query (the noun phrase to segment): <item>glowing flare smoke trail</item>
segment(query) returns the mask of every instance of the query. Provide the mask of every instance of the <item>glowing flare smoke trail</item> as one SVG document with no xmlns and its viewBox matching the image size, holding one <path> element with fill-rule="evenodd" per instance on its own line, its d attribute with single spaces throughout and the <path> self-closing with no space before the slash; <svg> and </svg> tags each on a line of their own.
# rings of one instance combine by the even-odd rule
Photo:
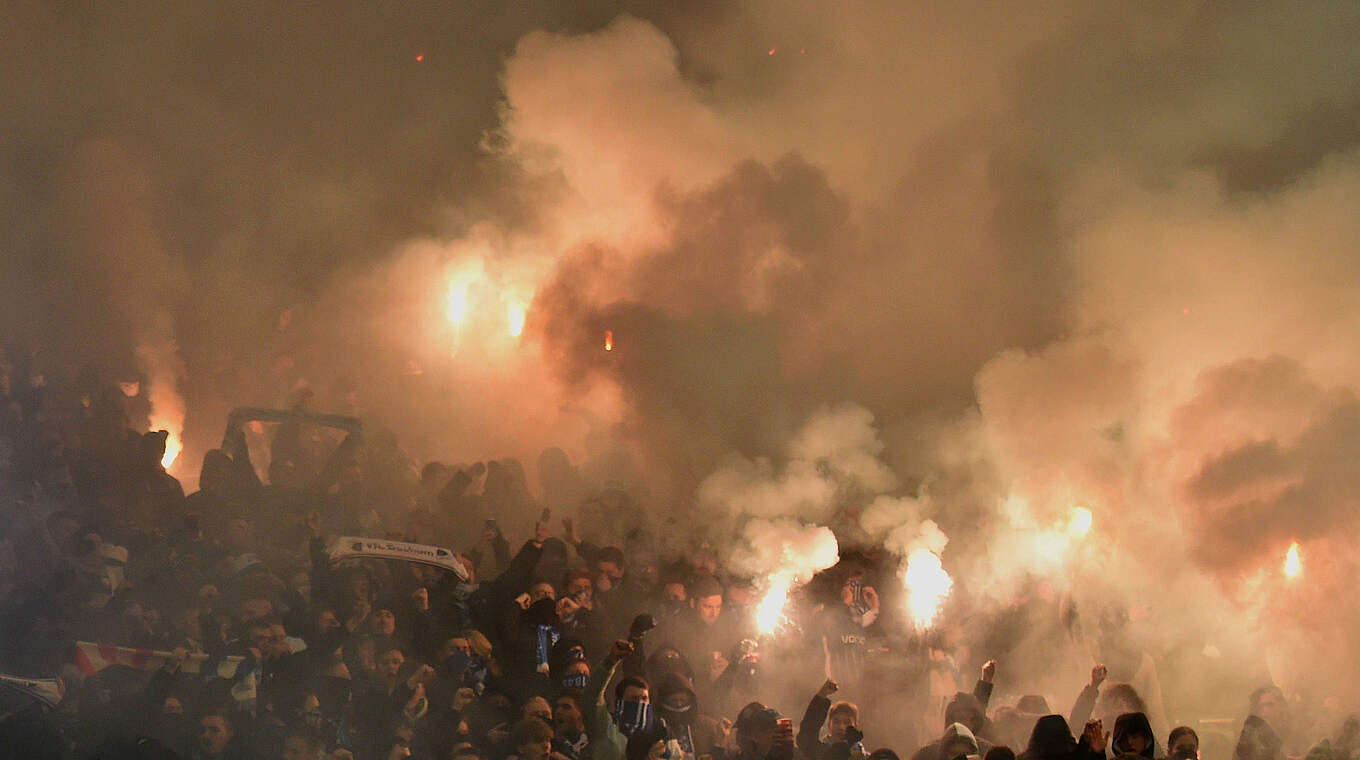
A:
<svg viewBox="0 0 1360 760">
<path fill-rule="evenodd" d="M 1295 541 L 1290 546 L 1287 552 L 1283 565 L 1283 571 L 1286 577 L 1295 578 L 1301 575 L 1302 569 L 1302 565 L 1299 542 Z"/>
<path fill-rule="evenodd" d="M 908 557 L 904 580 L 908 595 L 908 610 L 916 629 L 926 629 L 932 624 L 938 614 L 942 604 L 949 594 L 954 583 L 943 567 L 940 557 L 928 549 L 918 548 L 912 551 Z"/>
<path fill-rule="evenodd" d="M 792 582 L 792 577 L 785 573 L 771 578 L 769 587 L 765 595 L 758 604 L 755 612 L 758 629 L 762 635 L 767 635 L 773 632 L 785 618 L 784 612 Z"/>
</svg>

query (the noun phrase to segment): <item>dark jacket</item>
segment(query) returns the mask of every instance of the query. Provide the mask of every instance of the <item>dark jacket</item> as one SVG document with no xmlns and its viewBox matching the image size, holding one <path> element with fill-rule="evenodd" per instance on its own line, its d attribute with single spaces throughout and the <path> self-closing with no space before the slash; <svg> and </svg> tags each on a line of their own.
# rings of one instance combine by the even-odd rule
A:
<svg viewBox="0 0 1360 760">
<path fill-rule="evenodd" d="M 816 694 L 810 702 L 800 723 L 796 739 L 796 746 L 806 760 L 844 760 L 849 756 L 850 745 L 847 741 L 834 742 L 821 740 L 820 731 L 828 716 L 831 700 Z"/>
<path fill-rule="evenodd" d="M 1146 738 L 1144 749 L 1137 754 L 1150 760 L 1159 757 L 1164 757 L 1165 753 L 1161 751 L 1146 714 L 1139 712 L 1121 714 L 1116 720 L 1112 734 L 1112 739 L 1108 752 L 1112 757 L 1132 752 L 1128 742 L 1130 737 L 1142 733 Z"/>
<path fill-rule="evenodd" d="M 1025 751 L 1018 756 L 1018 760 L 1096 760 L 1104 756 L 1100 753 L 1093 752 L 1085 743 L 1078 743 L 1072 734 L 1065 719 L 1060 715 L 1047 715 L 1040 718 L 1036 723 Z"/>
<path fill-rule="evenodd" d="M 1280 760 L 1284 757 L 1282 740 L 1270 725 L 1260 717 L 1252 715 L 1246 718 L 1234 754 L 1234 760 Z"/>
<path fill-rule="evenodd" d="M 664 720 L 669 729 L 669 738 L 674 739 L 687 754 L 692 756 L 713 755 L 721 752 L 722 736 L 721 727 L 716 719 L 702 712 L 701 704 L 690 683 L 683 675 L 674 672 L 664 674 L 654 681 L 652 688 L 653 700 L 658 716 Z M 673 710 L 668 705 L 676 694 L 688 695 L 689 708 L 682 711 Z"/>
</svg>

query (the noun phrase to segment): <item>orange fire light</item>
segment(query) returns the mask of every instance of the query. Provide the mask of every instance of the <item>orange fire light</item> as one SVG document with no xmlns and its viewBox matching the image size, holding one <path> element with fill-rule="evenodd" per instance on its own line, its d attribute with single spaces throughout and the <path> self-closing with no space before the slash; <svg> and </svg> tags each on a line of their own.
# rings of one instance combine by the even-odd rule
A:
<svg viewBox="0 0 1360 760">
<path fill-rule="evenodd" d="M 604 347 L 605 351 L 612 351 L 613 345 L 613 335 L 611 330 L 607 330 L 605 333 L 605 338 Z"/>
<path fill-rule="evenodd" d="M 1289 546 L 1283 566 L 1283 571 L 1286 576 L 1290 578 L 1296 578 L 1302 573 L 1302 564 L 1299 543 L 1296 541 Z"/>
</svg>

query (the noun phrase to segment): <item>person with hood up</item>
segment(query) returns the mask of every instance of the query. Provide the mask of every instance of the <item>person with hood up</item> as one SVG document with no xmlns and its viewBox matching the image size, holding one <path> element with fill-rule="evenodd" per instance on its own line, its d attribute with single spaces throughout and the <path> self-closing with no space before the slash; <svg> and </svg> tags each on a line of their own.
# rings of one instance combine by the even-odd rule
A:
<svg viewBox="0 0 1360 760">
<path fill-rule="evenodd" d="M 807 760 L 843 760 L 851 754 L 852 747 L 861 743 L 864 733 L 858 728 L 859 708 L 849 701 L 842 701 L 832 704 L 829 696 L 840 689 L 836 681 L 828 679 L 811 700 L 800 723 L 795 745 Z M 828 728 L 827 740 L 820 738 L 820 731 L 825 722 Z M 973 751 L 976 755 L 976 742 Z"/>
<path fill-rule="evenodd" d="M 1145 714 L 1140 712 L 1120 714 L 1115 721 L 1110 751 L 1115 756 L 1133 754 L 1150 760 L 1154 758 L 1165 757 L 1154 736 L 1150 722 Z"/>
<path fill-rule="evenodd" d="M 986 715 L 983 702 L 974 694 L 960 692 L 946 705 L 944 722 L 946 728 L 956 723 L 964 725 L 972 733 L 978 744 L 979 753 L 985 753 L 991 746 L 992 727 Z M 942 747 L 940 741 L 935 741 L 921 748 L 912 756 L 912 760 L 939 760 Z"/>
<path fill-rule="evenodd" d="M 1081 744 L 1074 738 L 1063 716 L 1054 714 L 1041 717 L 1036 723 L 1024 752 L 1018 756 L 1018 760 L 1095 760 L 1104 756 L 1106 738 L 1099 721 L 1093 721 L 1087 727 L 1087 731 Z"/>
<path fill-rule="evenodd" d="M 656 682 L 655 689 L 657 711 L 669 730 L 669 738 L 674 740 L 687 758 L 713 754 L 722 747 L 723 731 L 717 719 L 701 713 L 700 704 L 690 681 L 677 672 L 664 673 Z"/>
<path fill-rule="evenodd" d="M 952 723 L 945 731 L 940 741 L 942 760 L 955 760 L 960 757 L 977 758 L 981 755 L 977 739 L 967 727 L 960 723 Z"/>
<path fill-rule="evenodd" d="M 741 709 L 736 718 L 733 735 L 736 747 L 728 752 L 728 760 L 793 760 L 795 743 L 791 722 L 781 719 L 776 711 L 759 702 L 751 702 Z"/>
</svg>

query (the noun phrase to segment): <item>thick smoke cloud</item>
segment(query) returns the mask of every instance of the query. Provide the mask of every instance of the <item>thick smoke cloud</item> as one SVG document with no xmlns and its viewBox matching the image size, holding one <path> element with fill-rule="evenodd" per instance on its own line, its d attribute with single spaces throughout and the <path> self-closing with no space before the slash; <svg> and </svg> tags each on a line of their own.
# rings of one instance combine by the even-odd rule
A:
<svg viewBox="0 0 1360 760">
<path fill-rule="evenodd" d="M 981 609 L 1007 604 L 1035 578 L 1057 583 L 1078 611 L 1125 602 L 1148 610 L 1164 650 L 1268 651 L 1276 680 L 1303 683 L 1326 663 L 1289 654 L 1309 640 L 1355 660 L 1348 535 L 1358 521 L 1348 463 L 1356 450 L 1360 132 L 1355 3 L 1095 7 L 1085 3 L 908 5 L 773 2 L 678 11 L 638 3 L 581 9 L 411 3 L 391 14 L 357 5 L 323 21 L 229 4 L 167 16 L 148 6 L 80 8 L 21 3 L 5 75 L 17 107 L 6 110 L 4 296 L 5 343 L 38 369 L 70 350 L 126 380 L 145 325 L 170 324 L 183 358 L 190 454 L 211 446 L 232 404 L 277 404 L 304 385 L 328 411 L 353 411 L 394 430 L 418 458 L 532 457 L 554 442 L 604 476 L 645 481 L 655 512 L 690 506 L 838 530 L 904 553 L 926 543 Z M 1302 542 L 1307 586 L 1278 577 L 1286 546 Z M 89 197 L 129 203 L 116 236 Z M 859 517 L 839 515 L 847 480 L 857 482 Z M 151 301 L 169 321 L 128 315 L 125 304 Z M 152 260 L 107 240 L 156 240 Z M 75 309 L 58 296 L 78 287 L 93 293 Z M 1210 665 L 1195 659 L 1177 683 L 1194 682 Z M 1090 533 L 1073 529 L 1075 508 L 1091 511 Z M 122 155 L 111 169 L 87 155 Z"/>
</svg>

